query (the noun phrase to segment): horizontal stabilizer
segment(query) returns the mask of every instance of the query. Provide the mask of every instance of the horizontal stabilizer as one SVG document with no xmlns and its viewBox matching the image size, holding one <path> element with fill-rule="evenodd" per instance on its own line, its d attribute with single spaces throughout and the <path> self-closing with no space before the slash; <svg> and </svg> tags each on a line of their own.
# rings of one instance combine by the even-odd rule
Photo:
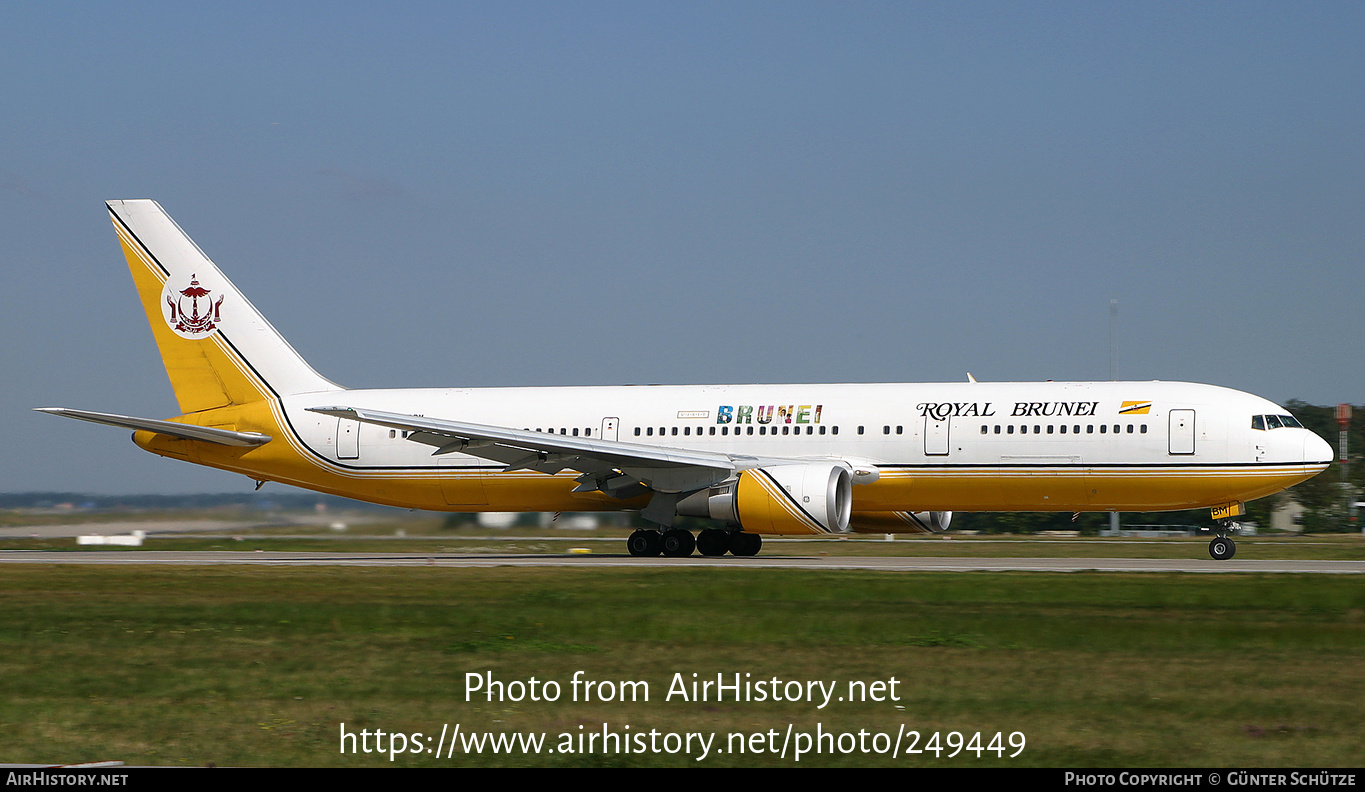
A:
<svg viewBox="0 0 1365 792">
<path fill-rule="evenodd" d="M 41 412 L 82 420 L 136 430 L 147 431 L 180 438 L 231 446 L 246 447 L 262 445 L 271 441 L 271 437 L 260 433 L 240 432 L 168 421 L 141 418 L 63 408 L 35 408 Z"/>
</svg>

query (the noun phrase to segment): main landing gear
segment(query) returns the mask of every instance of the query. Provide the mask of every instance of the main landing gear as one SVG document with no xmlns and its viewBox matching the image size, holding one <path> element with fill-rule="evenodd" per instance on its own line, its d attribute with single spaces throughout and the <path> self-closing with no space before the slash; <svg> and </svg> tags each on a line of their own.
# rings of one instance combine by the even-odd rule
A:
<svg viewBox="0 0 1365 792">
<path fill-rule="evenodd" d="M 688 557 L 696 550 L 705 556 L 721 556 L 728 552 L 736 556 L 755 556 L 763 543 L 760 535 L 720 529 L 704 529 L 695 539 L 690 531 L 678 528 L 670 528 L 665 530 L 641 529 L 631 534 L 626 542 L 631 556 L 647 556 Z"/>
<path fill-rule="evenodd" d="M 1227 536 L 1229 532 L 1235 533 L 1239 528 L 1238 524 L 1230 520 L 1220 520 L 1218 526 L 1215 538 L 1210 542 L 1209 551 L 1212 558 L 1216 560 L 1229 560 L 1236 554 L 1236 546 L 1232 539 Z"/>
</svg>

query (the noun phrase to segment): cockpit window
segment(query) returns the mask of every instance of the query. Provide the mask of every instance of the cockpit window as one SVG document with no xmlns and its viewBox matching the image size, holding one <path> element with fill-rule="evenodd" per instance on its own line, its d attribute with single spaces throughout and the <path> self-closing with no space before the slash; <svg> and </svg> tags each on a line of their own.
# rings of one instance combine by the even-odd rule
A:
<svg viewBox="0 0 1365 792">
<path fill-rule="evenodd" d="M 1271 430 L 1281 428 L 1303 428 L 1301 423 L 1291 415 L 1260 415 L 1252 417 L 1252 428 L 1255 430 Z"/>
</svg>

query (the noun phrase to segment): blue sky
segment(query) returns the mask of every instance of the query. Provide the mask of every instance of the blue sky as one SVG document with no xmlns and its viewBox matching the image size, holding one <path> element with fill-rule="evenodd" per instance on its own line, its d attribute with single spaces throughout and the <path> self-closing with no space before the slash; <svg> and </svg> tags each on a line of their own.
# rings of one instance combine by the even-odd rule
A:
<svg viewBox="0 0 1365 792">
<path fill-rule="evenodd" d="M 155 458 L 134 448 L 123 432 L 30 412 L 52 404 L 159 418 L 175 414 L 174 401 L 101 202 L 111 198 L 156 198 L 321 373 L 348 386 L 891 381 L 1107 379 L 1110 298 L 1119 300 L 1119 378 L 1210 381 L 1280 400 L 1365 403 L 1361 298 L 1365 293 L 1365 5 L 1358 3 L 338 3 L 132 3 L 4 3 L 0 12 L 0 406 L 10 431 L 0 451 L 0 491 L 227 492 L 250 487 L 244 478 Z"/>
</svg>

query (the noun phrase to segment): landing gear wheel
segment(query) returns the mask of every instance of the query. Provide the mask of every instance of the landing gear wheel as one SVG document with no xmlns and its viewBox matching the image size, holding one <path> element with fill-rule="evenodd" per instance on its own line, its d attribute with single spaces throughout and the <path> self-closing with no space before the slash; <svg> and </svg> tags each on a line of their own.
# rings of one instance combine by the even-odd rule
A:
<svg viewBox="0 0 1365 792">
<path fill-rule="evenodd" d="M 627 540 L 628 550 L 632 556 L 643 557 L 650 557 L 659 555 L 662 547 L 662 540 L 658 531 L 641 529 L 633 532 Z"/>
<path fill-rule="evenodd" d="M 717 529 L 705 529 L 697 537 L 696 546 L 699 553 L 704 556 L 721 556 L 731 549 L 730 535 L 726 531 Z"/>
<path fill-rule="evenodd" d="M 681 529 L 671 529 L 662 533 L 662 554 L 667 557 L 686 557 L 691 555 L 696 545 L 693 535 L 688 531 Z"/>
<path fill-rule="evenodd" d="M 1209 552 L 1212 558 L 1216 560 L 1226 560 L 1230 559 L 1235 555 L 1236 549 L 1235 544 L 1231 539 L 1224 537 L 1217 537 L 1210 542 L 1209 548 Z"/>
<path fill-rule="evenodd" d="M 730 536 L 731 544 L 730 552 L 736 556 L 744 557 L 757 555 L 762 545 L 762 539 L 760 535 L 748 533 L 735 533 Z"/>
</svg>

